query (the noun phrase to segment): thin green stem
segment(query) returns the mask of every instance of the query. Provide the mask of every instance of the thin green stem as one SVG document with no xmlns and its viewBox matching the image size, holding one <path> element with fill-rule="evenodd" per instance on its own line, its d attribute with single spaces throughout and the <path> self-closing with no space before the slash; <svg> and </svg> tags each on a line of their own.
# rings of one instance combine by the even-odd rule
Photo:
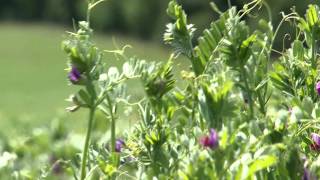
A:
<svg viewBox="0 0 320 180">
<path fill-rule="evenodd" d="M 242 75 L 246 90 L 247 95 L 248 95 L 249 111 L 249 117 L 252 118 L 253 118 L 254 112 L 254 102 L 253 102 L 251 90 L 248 83 L 248 79 L 247 74 L 244 67 L 242 66 L 240 66 L 241 73 Z"/>
<path fill-rule="evenodd" d="M 315 36 L 314 27 L 312 30 L 311 40 L 312 38 L 311 47 L 311 68 L 312 68 L 311 72 L 312 82 L 313 80 L 312 84 L 315 84 L 317 81 L 315 74 L 317 71 L 317 65 L 318 67 L 317 58 L 317 42 L 314 36 Z M 310 92 L 313 99 L 316 100 L 317 98 L 317 96 L 314 90 L 313 90 Z"/>
<path fill-rule="evenodd" d="M 111 152 L 115 152 L 116 140 L 115 133 L 116 135 L 116 125 L 115 118 L 114 116 L 112 103 L 110 98 L 107 92 L 106 97 L 106 98 L 108 105 L 111 121 Z"/>
<path fill-rule="evenodd" d="M 87 22 L 90 26 L 90 20 L 91 10 L 96 6 L 102 2 L 106 1 L 104 0 L 100 0 L 95 2 L 94 1 L 90 1 L 88 2 L 87 15 L 86 20 L 87 18 Z"/>
<path fill-rule="evenodd" d="M 267 11 L 270 23 L 271 21 L 272 23 L 272 13 L 271 9 L 269 5 L 266 1 L 262 1 L 262 3 L 265 7 Z"/>
<path fill-rule="evenodd" d="M 232 6 L 231 1 L 229 0 L 227 0 L 229 10 Z"/>
<path fill-rule="evenodd" d="M 256 92 L 258 93 L 257 98 L 258 96 L 259 106 L 260 104 L 259 108 L 260 112 L 264 115 L 266 115 L 265 105 L 265 101 L 263 100 L 265 100 L 265 96 L 263 97 L 261 97 L 261 92 Z"/>
<path fill-rule="evenodd" d="M 114 155 L 114 154 L 116 151 L 116 119 L 114 115 L 113 107 L 111 99 L 107 91 L 106 93 L 106 98 L 108 105 L 109 112 L 111 120 L 111 153 L 113 157 Z M 114 173 L 111 177 L 112 180 L 116 179 L 115 175 Z M 119 165 L 114 161 L 113 162 L 114 164 L 112 165 L 117 166 Z"/>
<path fill-rule="evenodd" d="M 95 111 L 95 107 L 91 107 L 93 108 L 90 108 L 89 119 L 88 123 L 88 127 L 85 142 L 83 152 L 82 158 L 81 171 L 81 180 L 84 180 L 86 176 L 86 170 L 88 155 L 88 153 L 90 141 L 92 127 L 94 116 Z"/>
<path fill-rule="evenodd" d="M 291 13 L 289 14 L 284 16 L 278 25 L 275 31 L 274 30 L 274 34 L 270 44 L 271 50 L 272 48 L 272 47 L 277 36 L 278 36 L 279 32 L 280 29 L 284 22 L 285 22 L 291 19 L 296 19 L 298 18 L 297 15 L 298 17 L 297 13 Z"/>
<path fill-rule="evenodd" d="M 196 57 L 193 49 L 194 49 L 192 44 L 192 40 L 193 39 L 189 38 L 189 46 L 191 54 L 190 55 L 189 59 L 191 60 L 192 68 L 196 76 L 198 76 L 202 73 L 199 72 L 198 65 L 197 63 L 199 63 L 198 59 L 194 58 Z"/>
<path fill-rule="evenodd" d="M 90 18 L 91 10 L 88 6 L 87 13 L 86 20 L 90 28 Z"/>
<path fill-rule="evenodd" d="M 312 45 L 311 49 L 312 53 L 311 61 L 312 65 L 312 69 L 315 70 L 317 69 L 316 54 L 316 41 L 314 37 L 314 30 L 312 30 Z"/>
</svg>

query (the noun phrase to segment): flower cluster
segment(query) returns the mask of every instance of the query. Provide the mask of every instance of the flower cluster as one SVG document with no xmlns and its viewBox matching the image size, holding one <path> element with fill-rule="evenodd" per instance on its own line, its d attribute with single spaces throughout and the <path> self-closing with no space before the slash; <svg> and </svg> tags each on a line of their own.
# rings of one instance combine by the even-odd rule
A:
<svg viewBox="0 0 320 180">
<path fill-rule="evenodd" d="M 121 151 L 123 147 L 124 145 L 125 147 L 125 143 L 122 139 L 118 139 L 116 140 L 115 151 L 117 152 L 121 152 Z"/>
<path fill-rule="evenodd" d="M 208 148 L 214 149 L 214 148 L 218 147 L 219 143 L 218 141 L 219 141 L 217 132 L 216 132 L 214 128 L 210 129 L 210 134 L 201 138 L 200 139 L 200 143 L 203 147 Z"/>
<path fill-rule="evenodd" d="M 320 149 L 320 136 L 317 134 L 315 133 L 313 133 L 311 134 L 312 144 L 310 145 L 312 150 L 319 151 Z"/>
<path fill-rule="evenodd" d="M 101 61 L 102 55 L 101 53 L 91 40 L 92 30 L 89 26 L 88 22 L 83 21 L 79 23 L 79 30 L 75 33 L 70 34 L 70 39 L 63 41 L 63 47 L 64 51 L 68 54 L 69 64 L 69 71 L 68 78 L 71 83 L 75 85 L 87 85 L 86 81 L 90 81 L 97 80 L 102 69 Z"/>
</svg>

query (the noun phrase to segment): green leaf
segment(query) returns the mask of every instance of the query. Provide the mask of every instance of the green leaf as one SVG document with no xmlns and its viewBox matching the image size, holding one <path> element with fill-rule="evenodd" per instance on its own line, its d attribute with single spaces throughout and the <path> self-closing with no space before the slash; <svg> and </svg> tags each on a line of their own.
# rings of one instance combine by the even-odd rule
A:
<svg viewBox="0 0 320 180">
<path fill-rule="evenodd" d="M 304 60 L 304 50 L 303 43 L 301 41 L 297 40 L 296 39 L 293 43 L 292 49 L 293 53 L 293 55 L 295 58 L 296 59 L 302 61 Z"/>
<path fill-rule="evenodd" d="M 249 58 L 251 53 L 250 52 L 250 47 L 253 43 L 254 42 L 256 41 L 257 36 L 254 34 L 252 35 L 245 40 L 244 40 L 240 46 L 239 56 L 241 61 L 242 66 L 243 65 L 245 64 L 247 59 Z"/>
<path fill-rule="evenodd" d="M 227 33 L 228 29 L 226 26 L 227 23 L 226 23 L 229 18 L 233 18 L 236 14 L 236 10 L 235 8 L 231 8 L 231 9 L 221 15 L 219 19 L 211 23 L 210 28 L 203 31 L 203 35 L 202 36 L 198 38 L 198 44 L 194 49 L 194 53 L 195 51 L 196 58 L 192 60 L 193 64 L 197 64 L 197 68 L 200 73 L 203 71 L 207 63 L 209 62 L 214 51 L 215 51 L 219 50 L 217 49 L 225 34 Z"/>
<path fill-rule="evenodd" d="M 285 92 L 285 94 L 290 94 L 288 95 L 294 96 L 295 94 L 294 87 L 292 87 L 292 83 L 291 80 L 286 72 L 286 70 L 284 66 L 279 63 L 275 63 L 277 64 L 274 64 L 274 71 L 269 73 L 270 80 L 271 80 L 274 87 L 278 89 L 282 92 Z"/>
<path fill-rule="evenodd" d="M 155 71 L 153 72 L 148 73 L 144 74 L 142 78 L 144 82 L 147 95 L 153 99 L 153 100 L 157 100 L 160 98 L 172 89 L 174 88 L 175 80 L 173 79 L 172 68 L 172 63 L 171 58 L 166 64 L 157 66 Z"/>
<path fill-rule="evenodd" d="M 91 100 L 89 95 L 88 94 L 85 90 L 81 89 L 82 90 L 79 90 L 78 94 L 81 99 L 86 105 L 90 105 L 91 104 Z"/>
<path fill-rule="evenodd" d="M 193 25 L 188 25 L 187 22 L 187 16 L 182 7 L 175 2 L 177 1 L 171 1 L 168 6 L 167 13 L 175 22 L 173 23 L 168 24 L 167 27 L 166 32 L 165 32 L 163 37 L 165 42 L 173 47 L 176 54 L 182 54 L 190 58 L 192 57 L 192 53 L 193 49 L 192 44 L 191 44 L 195 29 L 194 30 Z"/>
<path fill-rule="evenodd" d="M 253 161 L 249 167 L 249 172 L 247 178 L 252 176 L 257 172 L 264 169 L 268 168 L 276 164 L 277 162 L 277 158 L 275 156 L 271 155 L 264 155 Z"/>
<path fill-rule="evenodd" d="M 233 82 L 227 81 L 223 84 L 221 84 L 214 86 L 209 86 L 208 84 L 204 83 L 201 84 L 201 88 L 199 88 L 198 95 L 200 112 L 201 114 L 208 123 L 209 127 L 220 128 L 221 128 L 222 123 L 223 119 L 233 115 L 233 112 L 235 108 L 234 105 L 227 97 L 231 90 L 233 86 Z"/>
</svg>

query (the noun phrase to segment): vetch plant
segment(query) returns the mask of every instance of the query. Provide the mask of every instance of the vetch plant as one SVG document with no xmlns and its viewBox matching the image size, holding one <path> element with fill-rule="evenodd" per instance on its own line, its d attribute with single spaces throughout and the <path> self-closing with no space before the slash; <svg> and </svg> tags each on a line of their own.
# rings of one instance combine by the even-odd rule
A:
<svg viewBox="0 0 320 180">
<path fill-rule="evenodd" d="M 98 80 L 102 73 L 103 68 L 102 59 L 102 53 L 95 45 L 92 40 L 92 35 L 93 31 L 90 27 L 90 13 L 93 8 L 102 1 L 94 1 L 90 0 L 88 3 L 87 21 L 79 22 L 78 32 L 74 33 L 69 33 L 69 39 L 63 42 L 63 48 L 68 55 L 69 61 L 69 73 L 68 78 L 72 84 L 81 86 L 79 92 L 73 96 L 72 101 L 76 106 L 70 110 L 74 110 L 73 111 L 79 108 L 89 108 L 89 114 L 87 130 L 83 151 L 81 166 L 81 172 L 80 179 L 82 180 L 86 178 L 89 150 L 91 134 L 95 113 L 97 109 L 106 97 L 108 102 L 110 102 L 110 99 L 107 90 L 103 90 L 99 92 L 99 89 L 97 89 Z M 111 152 L 116 152 L 115 125 L 115 120 L 112 115 L 111 119 L 112 123 L 111 132 Z M 111 116 L 113 113 L 111 110 Z"/>
<path fill-rule="evenodd" d="M 319 49 L 320 9 L 315 5 L 309 5 L 305 16 L 300 16 L 294 9 L 287 15 L 283 14 L 283 18 L 278 27 L 273 28 L 272 22 L 260 19 L 254 27 L 248 25 L 247 20 L 252 12 L 264 8 L 270 9 L 266 2 L 258 0 L 251 1 L 241 9 L 231 7 L 223 13 L 215 4 L 211 3 L 212 10 L 221 15 L 203 31 L 199 37 L 195 37 L 196 25 L 189 24 L 187 13 L 177 1 L 171 0 L 168 5 L 167 13 L 171 19 L 164 34 L 164 42 L 172 47 L 173 52 L 165 62 L 152 62 L 125 55 L 125 50 L 128 46 L 115 50 L 100 50 L 93 41 L 93 31 L 90 24 L 90 14 L 92 9 L 102 1 L 89 0 L 87 20 L 79 22 L 63 43 L 63 48 L 68 57 L 67 79 L 71 85 L 77 87 L 78 91 L 70 96 L 69 100 L 73 105 L 66 110 L 73 112 L 84 110 L 89 110 L 87 130 L 83 147 L 78 147 L 79 135 L 67 130 L 62 122 L 54 123 L 50 130 L 45 129 L 31 134 L 29 139 L 22 141 L 8 139 L 6 150 L 18 158 L 0 168 L 0 172 L 15 172 L 15 178 L 27 177 L 24 166 L 37 169 L 43 161 L 48 162 L 49 166 L 41 167 L 41 177 L 67 179 L 186 179 L 310 179 L 320 177 L 320 160 L 318 156 L 320 147 L 319 124 L 320 113 L 319 92 Z M 282 51 L 274 49 L 274 42 L 283 23 L 289 21 L 297 32 L 293 35 L 291 47 Z M 103 53 L 114 53 L 123 64 L 121 68 L 104 66 Z M 100 116 L 105 116 L 110 131 L 96 132 L 93 124 Z M 138 97 L 130 98 L 127 80 L 134 79 L 137 86 L 141 85 L 141 91 Z M 176 64 L 180 55 L 192 66 L 177 73 Z M 123 122 L 132 121 L 136 124 L 122 131 L 115 131 L 119 127 L 116 123 L 121 117 Z M 29 177 L 36 177 L 37 170 L 29 170 Z M 132 109 L 126 116 L 122 116 L 124 108 Z M 44 157 L 45 153 L 49 158 L 38 161 L 36 157 Z M 75 156 L 81 152 L 82 157 Z"/>
<path fill-rule="evenodd" d="M 82 156 L 80 180 L 86 179 L 87 169 L 91 173 L 89 157 L 89 150 L 95 114 L 98 109 L 107 116 L 111 123 L 110 150 L 111 155 L 110 160 L 113 167 L 116 168 L 119 166 L 119 154 L 124 145 L 124 141 L 116 138 L 116 115 L 118 98 L 122 98 L 124 91 L 123 81 L 132 78 L 136 78 L 135 74 L 139 72 L 144 63 L 137 63 L 134 59 L 123 65 L 124 72 L 120 75 L 116 67 L 110 67 L 107 73 L 103 73 L 104 67 L 102 60 L 103 52 L 97 48 L 92 39 L 93 35 L 93 31 L 90 27 L 90 16 L 91 10 L 103 0 L 97 1 L 88 1 L 87 21 L 83 21 L 79 22 L 77 32 L 73 33 L 69 32 L 69 38 L 63 42 L 63 50 L 67 53 L 69 61 L 68 78 L 72 85 L 80 86 L 80 90 L 75 94 L 71 96 L 70 101 L 75 105 L 66 109 L 73 112 L 81 108 L 89 109 L 89 114 L 87 130 Z M 111 177 L 115 177 L 114 176 L 111 172 Z M 114 53 L 120 53 L 118 51 Z M 125 101 L 127 99 L 121 99 Z"/>
<path fill-rule="evenodd" d="M 195 32 L 198 25 L 192 25 L 182 5 L 174 0 L 169 1 L 167 13 L 172 20 L 167 26 L 164 36 L 164 42 L 172 47 L 172 52 L 164 62 L 153 62 L 125 55 L 126 44 L 122 49 L 110 50 L 102 50 L 93 42 L 93 30 L 90 23 L 90 13 L 102 0 L 97 1 L 89 0 L 87 20 L 75 24 L 75 32 L 69 32 L 62 46 L 68 57 L 68 66 L 66 76 L 70 84 L 78 90 L 69 97 L 73 105 L 66 109 L 71 112 L 83 111 L 87 110 L 89 115 L 83 147 L 78 147 L 83 136 L 69 130 L 63 118 L 53 121 L 49 127 L 38 128 L 21 137 L 1 138 L 0 149 L 4 159 L 9 160 L 0 167 L 0 179 L 35 179 L 40 178 L 61 179 L 223 179 L 317 179 L 320 175 L 320 137 L 318 133 L 320 128 L 319 77 L 319 43 L 320 11 L 317 5 L 309 5 L 304 16 L 299 15 L 293 7 L 291 14 L 283 14 L 283 19 L 275 29 L 270 21 L 254 18 L 256 26 L 250 26 L 247 20 L 251 18 L 250 14 L 263 8 L 270 9 L 266 1 L 252 0 L 241 9 L 232 6 L 223 13 L 215 3 L 209 4 L 219 16 L 197 38 Z M 295 33 L 291 35 L 291 47 L 281 50 L 274 49 L 275 38 L 281 38 L 278 33 L 284 22 L 290 22 Z M 104 53 L 114 53 L 116 59 L 124 63 L 119 67 L 106 67 L 103 57 Z M 138 96 L 133 96 L 127 80 L 134 80 L 135 86 L 140 87 Z M 178 61 L 189 64 L 192 68 L 177 69 Z M 128 120 L 131 126 L 126 129 Z M 127 108 L 132 110 L 123 112 Z"/>
</svg>

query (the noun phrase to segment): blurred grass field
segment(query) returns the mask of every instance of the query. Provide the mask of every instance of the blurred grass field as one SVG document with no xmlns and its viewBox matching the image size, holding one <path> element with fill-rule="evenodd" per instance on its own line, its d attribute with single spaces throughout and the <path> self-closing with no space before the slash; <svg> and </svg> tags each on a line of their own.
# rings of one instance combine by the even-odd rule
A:
<svg viewBox="0 0 320 180">
<path fill-rule="evenodd" d="M 74 89 L 69 86 L 66 78 L 67 74 L 64 70 L 66 67 L 66 56 L 61 49 L 61 42 L 66 35 L 66 31 L 73 31 L 67 28 L 44 24 L 0 23 L 0 30 L 0 93 L 0 127 L 3 133 L 13 133 L 21 131 L 28 131 L 29 128 L 48 124 L 53 119 L 58 116 L 63 116 L 67 121 L 84 123 L 86 118 L 84 113 L 75 115 L 66 113 L 64 109 L 68 104 L 65 100 Z M 128 51 L 129 55 L 134 55 L 142 59 L 155 60 L 167 60 L 170 54 L 168 50 L 156 44 L 128 38 L 119 35 L 111 36 L 98 34 L 95 38 L 101 49 L 115 49 L 113 41 L 113 36 L 119 47 L 129 43 L 133 48 Z M 117 66 L 122 63 L 116 60 L 112 54 L 106 54 L 104 59 L 108 66 L 114 65 Z M 130 89 L 134 91 L 135 87 L 130 87 Z M 20 126 L 24 129 L 16 128 Z"/>
</svg>

